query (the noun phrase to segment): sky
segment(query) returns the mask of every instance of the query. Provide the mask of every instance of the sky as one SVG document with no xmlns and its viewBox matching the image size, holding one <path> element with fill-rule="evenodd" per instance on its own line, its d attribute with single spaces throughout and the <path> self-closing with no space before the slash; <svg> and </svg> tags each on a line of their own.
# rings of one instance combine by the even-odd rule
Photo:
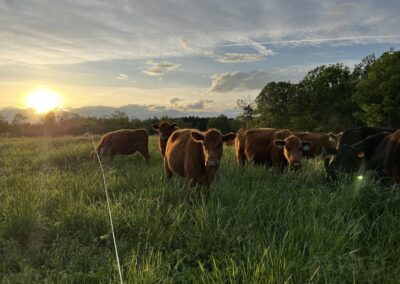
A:
<svg viewBox="0 0 400 284">
<path fill-rule="evenodd" d="M 252 1 L 234 0 L 229 1 L 163 0 L 158 1 L 102 0 L 71 0 L 65 1 L 43 0 L 0 0 L 0 109 L 25 108 L 27 97 L 34 89 L 43 88 L 54 90 L 61 95 L 63 107 L 73 109 L 92 106 L 105 106 L 117 108 L 130 105 L 147 110 L 174 110 L 183 113 L 234 113 L 237 99 L 244 98 L 253 99 L 268 82 L 278 80 L 297 82 L 311 69 L 319 65 L 340 62 L 352 67 L 368 54 L 374 53 L 378 56 L 391 48 L 398 50 L 400 46 L 400 0 L 363 1 L 269 0 Z"/>
</svg>

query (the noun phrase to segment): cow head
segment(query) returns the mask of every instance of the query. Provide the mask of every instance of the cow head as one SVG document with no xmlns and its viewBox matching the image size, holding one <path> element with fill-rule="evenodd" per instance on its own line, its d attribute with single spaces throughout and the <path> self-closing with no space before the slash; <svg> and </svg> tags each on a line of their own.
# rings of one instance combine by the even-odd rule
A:
<svg viewBox="0 0 400 284">
<path fill-rule="evenodd" d="M 201 133 L 196 131 L 192 131 L 191 134 L 192 139 L 197 143 L 201 143 L 203 148 L 204 157 L 205 163 L 205 168 L 215 168 L 219 166 L 219 162 L 222 156 L 223 150 L 223 143 L 231 143 L 235 139 L 236 135 L 235 133 L 231 133 L 224 135 L 221 134 L 221 132 L 215 129 L 211 129 L 204 133 Z"/>
<path fill-rule="evenodd" d="M 177 128 L 177 124 L 170 124 L 167 122 L 162 122 L 158 125 L 156 124 L 152 124 L 152 128 L 159 133 L 160 138 L 160 148 L 162 152 L 163 157 L 165 153 L 166 146 L 168 139 L 171 135 Z"/>
<path fill-rule="evenodd" d="M 274 140 L 274 145 L 278 148 L 283 150 L 283 154 L 288 163 L 289 167 L 295 169 L 301 168 L 300 167 L 300 162 L 303 157 L 303 152 L 307 152 L 310 148 L 312 144 L 311 142 L 302 140 L 298 137 L 294 135 L 290 135 L 290 136 L 283 140 Z"/>
<path fill-rule="evenodd" d="M 330 178 L 336 178 L 336 172 L 352 173 L 357 171 L 360 167 L 364 157 L 365 157 L 365 154 L 362 143 L 357 143 L 352 145 L 343 145 L 339 150 L 335 149 L 327 149 L 327 154 L 331 156 L 325 157 L 324 163 L 327 173 Z"/>
</svg>

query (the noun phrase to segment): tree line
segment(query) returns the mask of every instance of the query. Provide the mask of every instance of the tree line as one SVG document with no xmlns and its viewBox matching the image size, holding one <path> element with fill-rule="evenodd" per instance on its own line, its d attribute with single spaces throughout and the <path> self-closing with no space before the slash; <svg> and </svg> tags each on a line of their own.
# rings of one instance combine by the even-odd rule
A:
<svg viewBox="0 0 400 284">
<path fill-rule="evenodd" d="M 203 131 L 209 128 L 218 128 L 224 133 L 237 130 L 241 127 L 264 127 L 287 128 L 294 130 L 323 131 L 341 131 L 348 128 L 363 126 L 378 126 L 399 127 L 400 123 L 400 51 L 395 51 L 391 49 L 377 58 L 372 54 L 363 59 L 351 69 L 341 63 L 319 66 L 311 70 L 297 83 L 292 83 L 288 81 L 269 82 L 261 91 L 254 101 L 246 98 L 237 101 L 238 107 L 241 111 L 241 115 L 234 119 L 222 115 L 217 117 L 203 118 L 192 116 L 178 118 L 156 117 L 143 120 L 128 117 L 125 113 L 117 111 L 108 117 L 83 117 L 77 114 L 66 112 L 57 113 L 49 112 L 38 123 L 30 123 L 24 115 L 16 114 L 11 122 L 0 115 L 0 136 L 48 136 L 81 135 L 86 133 L 101 134 L 114 130 L 124 128 L 145 128 L 152 134 L 151 124 L 157 124 L 161 119 L 177 123 L 181 128 L 196 128 Z"/>
<path fill-rule="evenodd" d="M 399 127 L 400 123 L 400 51 L 391 50 L 384 53 L 377 59 L 373 54 L 366 57 L 352 69 L 340 63 L 326 66 L 322 65 L 311 70 L 296 84 L 289 82 L 270 82 L 263 88 L 253 104 L 242 103 L 247 109 L 243 107 L 243 113 L 247 120 L 247 124 L 259 126 L 263 125 L 278 128 L 287 128 L 295 130 L 324 131 L 340 131 L 344 129 L 361 126 L 376 126 Z M 252 111 L 255 115 L 248 115 Z"/>
<path fill-rule="evenodd" d="M 158 118 L 156 117 L 143 120 L 135 118 L 131 118 L 124 112 L 117 111 L 107 117 L 85 117 L 74 113 L 66 112 L 57 113 L 51 112 L 44 115 L 38 123 L 30 123 L 25 116 L 18 112 L 10 123 L 5 118 L 0 116 L 0 136 L 19 137 L 59 136 L 71 135 L 76 136 L 87 134 L 103 134 L 117 129 L 136 128 L 144 128 L 150 133 L 154 133 L 150 125 L 157 124 L 163 120 L 176 123 L 182 128 L 195 128 L 204 131 L 210 128 L 218 128 L 224 133 L 233 132 L 237 131 L 241 125 L 239 121 L 223 115 L 216 117 L 205 118 L 194 116 L 175 118 L 166 117 Z"/>
</svg>

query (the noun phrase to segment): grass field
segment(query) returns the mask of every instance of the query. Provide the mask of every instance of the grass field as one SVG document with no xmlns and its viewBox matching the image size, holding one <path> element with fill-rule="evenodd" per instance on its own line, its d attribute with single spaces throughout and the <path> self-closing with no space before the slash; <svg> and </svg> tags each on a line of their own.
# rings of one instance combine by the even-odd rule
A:
<svg viewBox="0 0 400 284">
<path fill-rule="evenodd" d="M 156 137 L 151 137 L 151 166 L 147 167 L 140 156 L 119 157 L 106 165 L 107 178 L 124 281 L 128 283 L 300 283 L 311 282 L 346 283 L 351 282 L 398 283 L 400 276 L 400 193 L 399 187 L 383 188 L 370 176 L 361 181 L 348 176 L 335 183 L 326 182 L 322 163 L 318 161 L 306 161 L 301 171 L 281 174 L 274 170 L 257 167 L 239 167 L 234 160 L 234 148 L 226 148 L 219 172 L 212 186 L 210 199 L 206 202 L 196 199 L 180 178 L 175 178 L 167 185 L 164 181 L 161 155 L 158 150 Z M 98 164 L 88 159 L 92 146 L 90 138 L 68 138 L 50 139 L 0 139 L 0 283 L 109 283 L 119 282 L 109 223 L 105 196 Z"/>
</svg>

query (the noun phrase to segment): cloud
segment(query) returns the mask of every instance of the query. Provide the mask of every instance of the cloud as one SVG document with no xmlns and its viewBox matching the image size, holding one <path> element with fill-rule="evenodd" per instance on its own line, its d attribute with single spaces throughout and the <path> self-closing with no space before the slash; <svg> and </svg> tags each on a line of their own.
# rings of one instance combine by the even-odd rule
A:
<svg viewBox="0 0 400 284">
<path fill-rule="evenodd" d="M 254 62 L 263 60 L 265 57 L 264 55 L 260 54 L 240 53 L 226 53 L 223 55 L 218 57 L 217 60 L 218 61 L 223 63 L 227 63 L 246 62 Z"/>
<path fill-rule="evenodd" d="M 165 72 L 173 70 L 179 67 L 181 65 L 179 64 L 175 64 L 170 62 L 164 61 L 158 62 L 151 60 L 150 60 L 146 62 L 147 68 L 146 70 L 143 70 L 143 74 L 144 73 L 151 76 L 160 76 L 164 74 Z"/>
<path fill-rule="evenodd" d="M 177 97 L 176 98 L 172 98 L 169 102 L 171 103 L 169 104 L 177 104 L 177 103 L 185 100 Z"/>
<path fill-rule="evenodd" d="M 212 78 L 213 80 L 210 89 L 213 92 L 223 92 L 238 91 L 253 90 L 260 89 L 265 86 L 268 82 L 272 80 L 272 77 L 270 73 L 265 71 L 260 71 L 242 72 L 236 71 L 231 73 L 218 73 L 213 75 Z"/>
<path fill-rule="evenodd" d="M 191 47 L 186 39 L 179 37 L 177 40 L 179 44 L 183 50 L 189 52 L 193 51 L 193 48 Z"/>
<path fill-rule="evenodd" d="M 115 78 L 118 80 L 125 80 L 129 78 L 128 75 L 122 73 L 120 74 Z"/>
<path fill-rule="evenodd" d="M 207 99 L 203 100 L 200 100 L 196 102 L 186 105 L 185 109 L 198 110 L 203 110 L 206 104 L 209 104 L 213 102 L 213 100 Z"/>
<path fill-rule="evenodd" d="M 269 56 L 274 54 L 275 53 L 271 50 L 266 48 L 266 47 L 259 43 L 253 40 L 249 39 L 248 40 L 250 45 L 256 49 L 259 53 L 265 56 Z"/>
<path fill-rule="evenodd" d="M 375 1 L 371 0 L 349 2 L 344 0 L 326 1 L 303 0 L 274 1 L 254 0 L 249 2 L 240 0 L 214 2 L 190 0 L 184 2 L 176 0 L 166 1 L 102 1 L 98 0 L 84 1 L 63 1 L 43 0 L 39 1 L 19 0 L 19 1 L 0 1 L 0 31 L 2 42 L 0 46 L 0 64 L 39 64 L 70 63 L 118 59 L 136 59 L 161 58 L 191 54 L 200 55 L 221 45 L 240 43 L 255 47 L 261 54 L 269 53 L 262 46 L 265 42 L 277 44 L 294 44 L 299 43 L 311 45 L 316 43 L 311 39 L 336 38 L 349 44 L 353 43 L 353 38 L 362 43 L 400 43 L 398 31 L 400 2 L 392 0 Z"/>
</svg>

